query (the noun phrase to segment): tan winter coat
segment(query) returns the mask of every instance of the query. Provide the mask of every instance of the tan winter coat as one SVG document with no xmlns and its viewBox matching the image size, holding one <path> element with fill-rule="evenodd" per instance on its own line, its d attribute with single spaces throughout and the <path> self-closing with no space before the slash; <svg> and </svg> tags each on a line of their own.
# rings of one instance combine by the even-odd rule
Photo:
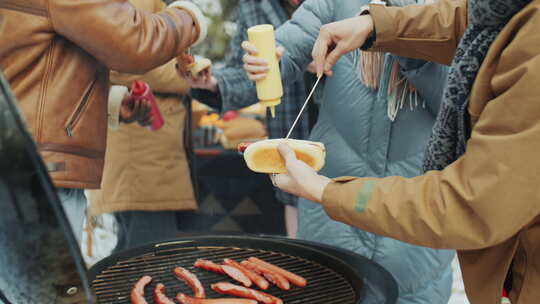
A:
<svg viewBox="0 0 540 304">
<path fill-rule="evenodd" d="M 416 178 L 390 177 L 381 179 L 369 178 L 338 178 L 326 187 L 323 197 L 323 206 L 332 218 L 368 231 L 422 246 L 458 249 L 467 294 L 472 304 L 500 304 L 504 279 L 512 266 L 513 288 L 510 295 L 513 304 L 531 304 L 540 302 L 540 165 L 538 158 L 540 147 L 540 0 L 534 0 L 507 24 L 491 47 L 473 86 L 469 108 L 472 124 L 472 132 L 465 155 L 442 171 L 432 171 Z M 377 34 L 375 48 L 408 57 L 415 57 L 450 64 L 458 43 L 467 25 L 467 0 L 441 0 L 438 4 L 422 7 L 390 8 L 374 5 L 370 7 Z"/>
<path fill-rule="evenodd" d="M 134 80 L 142 80 L 148 83 L 153 91 L 166 124 L 159 131 L 152 131 L 137 124 L 121 124 L 117 130 L 109 129 L 103 179 L 100 190 L 89 191 L 91 216 L 120 211 L 158 211 L 196 209 L 197 205 L 195 200 L 189 167 L 183 142 L 183 136 L 186 114 L 181 98 L 189 89 L 186 83 L 179 78 L 175 69 L 175 59 L 143 75 L 134 75 L 111 72 L 111 84 L 129 87 Z M 139 9 L 152 13 L 161 11 L 166 5 L 160 0 L 130 0 L 132 4 Z"/>
</svg>

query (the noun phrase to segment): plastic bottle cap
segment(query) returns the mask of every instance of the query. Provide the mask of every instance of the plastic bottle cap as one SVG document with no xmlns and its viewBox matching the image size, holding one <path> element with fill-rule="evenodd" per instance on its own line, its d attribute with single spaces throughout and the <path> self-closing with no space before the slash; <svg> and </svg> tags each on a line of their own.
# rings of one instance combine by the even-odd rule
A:
<svg viewBox="0 0 540 304">
<path fill-rule="evenodd" d="M 275 118 L 275 106 L 270 106 L 270 110 L 272 118 Z"/>
<path fill-rule="evenodd" d="M 249 32 L 263 32 L 272 31 L 274 30 L 274 26 L 270 24 L 259 24 L 261 25 L 256 25 L 249 28 L 248 31 Z"/>
<path fill-rule="evenodd" d="M 267 107 L 272 106 L 276 106 L 280 104 L 281 102 L 281 98 L 275 98 L 277 99 L 264 100 L 260 100 L 260 102 L 262 105 Z"/>
<path fill-rule="evenodd" d="M 132 88 L 132 94 L 136 96 L 141 96 L 144 94 L 146 87 L 145 83 L 141 81 L 137 80 L 136 79 L 133 83 Z"/>
<path fill-rule="evenodd" d="M 271 108 L 270 109 L 272 118 L 275 118 L 275 107 L 281 103 L 281 98 L 276 98 L 278 99 L 266 100 L 261 100 L 260 102 L 263 106 Z"/>
</svg>

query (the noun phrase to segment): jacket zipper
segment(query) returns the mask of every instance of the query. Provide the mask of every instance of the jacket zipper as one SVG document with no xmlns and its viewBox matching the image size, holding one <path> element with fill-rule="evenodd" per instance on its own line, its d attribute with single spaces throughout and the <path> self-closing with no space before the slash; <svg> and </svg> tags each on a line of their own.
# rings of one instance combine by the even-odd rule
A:
<svg viewBox="0 0 540 304">
<path fill-rule="evenodd" d="M 68 121 L 65 129 L 68 136 L 71 137 L 73 136 L 73 131 L 75 127 L 76 127 L 82 116 L 82 115 L 85 111 L 90 100 L 91 93 L 92 93 L 96 82 L 95 78 L 85 92 L 81 101 L 77 106 L 75 110 Z"/>
</svg>

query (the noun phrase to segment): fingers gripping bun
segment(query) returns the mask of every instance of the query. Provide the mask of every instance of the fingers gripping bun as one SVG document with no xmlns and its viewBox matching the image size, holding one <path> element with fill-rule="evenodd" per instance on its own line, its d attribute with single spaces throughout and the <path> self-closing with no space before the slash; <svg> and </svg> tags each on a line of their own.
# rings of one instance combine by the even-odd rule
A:
<svg viewBox="0 0 540 304">
<path fill-rule="evenodd" d="M 281 143 L 286 143 L 294 150 L 297 158 L 307 164 L 315 170 L 318 171 L 324 166 L 325 158 L 325 149 L 324 144 L 317 142 L 289 139 L 273 139 L 255 142 L 249 145 L 245 150 L 243 155 L 247 165 L 252 171 L 262 173 L 287 173 L 284 160 L 278 150 L 278 145 Z"/>
</svg>

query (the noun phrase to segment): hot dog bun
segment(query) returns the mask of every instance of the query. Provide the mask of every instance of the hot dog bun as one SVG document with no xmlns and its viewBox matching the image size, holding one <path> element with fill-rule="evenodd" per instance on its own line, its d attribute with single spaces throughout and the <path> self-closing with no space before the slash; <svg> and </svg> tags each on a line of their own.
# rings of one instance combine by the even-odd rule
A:
<svg viewBox="0 0 540 304">
<path fill-rule="evenodd" d="M 324 144 L 318 142 L 290 139 L 268 139 L 249 144 L 243 154 L 244 158 L 249 169 L 255 172 L 264 173 L 287 173 L 284 160 L 278 150 L 279 143 L 286 143 L 294 150 L 298 159 L 304 162 L 318 172 L 324 166 L 326 154 Z"/>
<path fill-rule="evenodd" d="M 188 70 L 190 71 L 192 75 L 196 75 L 203 71 L 204 70 L 210 67 L 212 63 L 210 59 L 204 58 L 203 58 L 195 61 L 195 62 L 188 65 Z"/>
<path fill-rule="evenodd" d="M 199 57 L 200 56 L 195 57 L 190 54 L 184 53 L 176 58 L 178 65 L 179 63 L 179 69 L 184 73 L 189 72 L 194 76 L 206 69 L 210 67 L 212 63 L 210 59 Z"/>
<path fill-rule="evenodd" d="M 239 143 L 244 142 L 256 141 L 263 140 L 267 138 L 266 129 L 264 125 L 260 121 L 253 119 L 242 117 L 238 117 L 228 121 L 223 122 L 223 134 L 221 138 L 221 143 L 225 149 L 235 149 Z"/>
</svg>

